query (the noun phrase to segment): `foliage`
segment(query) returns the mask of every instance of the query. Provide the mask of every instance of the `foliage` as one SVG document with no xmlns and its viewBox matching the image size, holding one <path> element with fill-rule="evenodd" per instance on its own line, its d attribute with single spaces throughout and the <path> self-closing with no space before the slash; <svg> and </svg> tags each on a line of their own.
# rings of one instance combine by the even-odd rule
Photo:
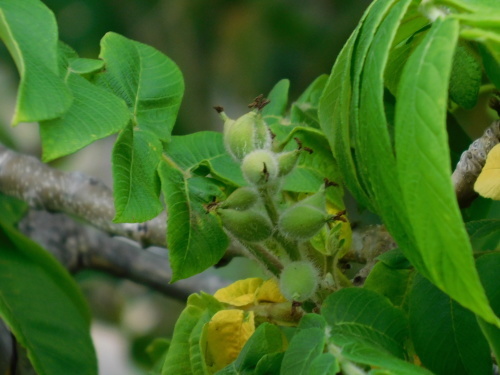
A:
<svg viewBox="0 0 500 375">
<path fill-rule="evenodd" d="M 145 222 L 163 211 L 162 196 L 168 213 L 167 243 L 174 281 L 195 275 L 219 262 L 231 241 L 237 242 L 270 274 L 270 280 L 245 279 L 214 295 L 193 294 L 178 321 L 165 357 L 162 352 L 154 374 L 265 374 L 269 373 L 344 374 L 484 374 L 492 372 L 491 350 L 498 357 L 500 350 L 499 297 L 495 274 L 499 240 L 498 221 L 480 213 L 465 225 L 450 181 L 452 137 L 448 137 L 446 121 L 456 107 L 474 108 L 482 84 L 497 85 L 500 60 L 500 15 L 494 0 L 374 0 L 338 57 L 329 76 L 319 76 L 296 101 L 289 104 L 289 81 L 280 80 L 266 98 L 259 96 L 250 104 L 250 112 L 233 121 L 217 106 L 224 123 L 224 134 L 203 132 L 182 136 L 171 136 L 184 90 L 183 76 L 174 62 L 153 48 L 112 32 L 102 38 L 99 59 L 85 59 L 59 40 L 54 15 L 38 0 L 0 0 L 0 35 L 16 63 L 21 78 L 13 123 L 39 121 L 44 161 L 68 155 L 103 137 L 119 133 L 112 154 L 116 223 Z M 85 303 L 71 278 L 49 255 L 14 229 L 12 221 L 1 219 L 0 314 L 28 354 L 39 374 L 96 373 L 96 361 L 88 331 L 89 317 Z M 399 247 L 381 256 L 362 288 L 355 288 L 341 264 L 352 249 L 352 231 L 343 200 L 345 187 L 361 207 L 379 215 Z M 489 179 L 488 189 L 498 191 L 498 180 Z"/>
</svg>

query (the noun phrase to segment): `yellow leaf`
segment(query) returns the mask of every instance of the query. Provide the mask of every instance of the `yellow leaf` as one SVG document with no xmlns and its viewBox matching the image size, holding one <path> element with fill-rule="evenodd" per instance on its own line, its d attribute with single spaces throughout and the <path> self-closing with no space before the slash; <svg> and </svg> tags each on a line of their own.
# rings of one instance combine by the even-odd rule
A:
<svg viewBox="0 0 500 375">
<path fill-rule="evenodd" d="M 281 293 L 277 279 L 272 279 L 266 280 L 256 292 L 256 298 L 257 302 L 278 303 L 287 302 L 287 300 Z"/>
<path fill-rule="evenodd" d="M 476 181 L 474 186 L 474 190 L 484 197 L 493 199 L 500 200 L 500 144 L 497 144 L 488 154 L 485 164 L 479 176 Z"/>
<path fill-rule="evenodd" d="M 233 306 L 239 307 L 248 305 L 256 303 L 256 292 L 261 285 L 265 282 L 260 278 L 248 278 L 250 279 L 240 280 L 224 288 L 218 290 L 214 295 L 215 298 L 221 302 L 229 304 Z"/>
<path fill-rule="evenodd" d="M 205 361 L 212 373 L 213 373 L 225 367 L 236 359 L 245 344 L 255 330 L 254 313 L 236 309 L 234 310 L 223 310 L 216 313 L 207 325 Z"/>
</svg>

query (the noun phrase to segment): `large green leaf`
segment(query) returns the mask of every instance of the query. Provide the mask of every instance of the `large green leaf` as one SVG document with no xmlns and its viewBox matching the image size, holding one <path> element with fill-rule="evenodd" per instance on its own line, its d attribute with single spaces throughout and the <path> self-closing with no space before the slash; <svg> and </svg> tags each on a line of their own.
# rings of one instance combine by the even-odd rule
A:
<svg viewBox="0 0 500 375">
<path fill-rule="evenodd" d="M 376 210 L 381 216 L 402 249 L 413 247 L 412 229 L 406 219 L 405 221 L 406 211 L 397 180 L 396 160 L 392 146 L 393 142 L 392 135 L 389 130 L 384 105 L 384 76 L 391 46 L 396 35 L 397 28 L 412 0 L 403 0 L 394 5 L 380 24 L 366 53 L 365 65 L 360 79 L 358 111 L 353 103 L 352 115 L 354 127 L 358 126 L 358 130 L 354 134 L 354 139 L 357 145 L 359 163 L 366 186 L 369 186 Z M 418 252 L 412 251 L 409 257 L 416 266 L 423 263 Z M 353 99 L 358 90 L 353 88 Z"/>
<path fill-rule="evenodd" d="M 362 185 L 356 170 L 351 141 L 352 131 L 350 127 L 349 116 L 350 118 L 349 110 L 351 105 L 352 83 L 352 73 L 353 66 L 352 61 L 354 54 L 354 50 L 363 20 L 362 20 L 349 39 L 339 55 L 333 68 L 329 79 L 325 87 L 319 106 L 319 115 L 321 128 L 329 142 L 335 158 L 337 160 L 341 173 L 348 188 L 360 204 L 365 207 L 372 209 L 372 204 L 365 189 Z M 374 7 L 379 3 L 374 1 L 365 13 L 364 18 L 373 9 L 378 9 Z"/>
<path fill-rule="evenodd" d="M 167 243 L 169 251 L 169 257 L 173 272 L 172 282 L 195 275 L 215 264 L 222 258 L 229 243 L 228 237 L 223 230 L 219 219 L 214 214 L 206 212 L 206 205 L 210 203 L 214 197 L 221 199 L 223 194 L 213 180 L 203 177 L 186 178 L 182 171 L 173 166 L 171 160 L 165 159 L 160 163 L 159 170 L 163 192 L 167 206 L 168 217 L 167 228 Z"/>
<path fill-rule="evenodd" d="M 488 344 L 483 336 L 473 313 L 458 304 L 424 278 L 420 276 L 415 278 L 415 282 L 410 295 L 409 312 L 410 332 L 415 349 L 424 366 L 428 368 L 437 374 L 491 374 L 492 368 L 492 363 Z"/>
<path fill-rule="evenodd" d="M 194 171 L 200 167 L 207 167 L 212 175 L 225 183 L 239 186 L 247 184 L 242 175 L 239 164 L 232 159 L 224 148 L 223 137 L 221 133 L 206 131 L 183 136 L 173 136 L 171 142 L 165 146 L 165 153 L 182 171 Z"/>
<path fill-rule="evenodd" d="M 390 375 L 432 375 L 432 373 L 426 369 L 414 365 L 394 356 L 379 348 L 371 346 L 367 346 L 360 343 L 353 342 L 344 346 L 342 349 L 342 356 L 347 359 L 354 362 L 378 368 L 380 368 L 380 373 Z"/>
<path fill-rule="evenodd" d="M 169 375 L 173 374 L 180 375 L 189 375 L 193 374 L 190 350 L 192 346 L 192 342 L 191 337 L 193 332 L 198 325 L 199 320 L 204 316 L 212 316 L 224 306 L 213 297 L 202 292 L 201 294 L 194 294 L 189 296 L 186 307 L 177 320 L 172 339 L 162 371 L 162 375 Z"/>
<path fill-rule="evenodd" d="M 500 268 L 500 254 L 496 253 L 492 253 L 483 256 L 478 259 L 476 263 L 479 274 L 489 300 L 494 311 L 497 315 L 500 314 L 500 290 L 498 287 L 498 271 Z M 500 358 L 500 330 L 498 327 L 488 323 L 478 317 L 478 321 L 481 328 L 489 343 L 492 350 L 495 355 L 497 364 Z"/>
<path fill-rule="evenodd" d="M 255 369 L 257 365 L 265 355 L 281 352 L 284 350 L 284 343 L 282 335 L 278 326 L 265 322 L 259 326 L 246 343 L 235 361 L 217 373 L 218 375 L 229 374 L 235 374 L 250 373 Z"/>
<path fill-rule="evenodd" d="M 153 134 L 162 141 L 169 141 L 183 94 L 184 90 L 184 84 L 182 74 L 174 62 L 154 48 L 138 42 L 130 40 L 115 33 L 107 33 L 101 41 L 101 50 L 100 57 L 106 62 L 106 72 L 96 75 L 97 83 L 109 89 L 115 94 L 125 100 L 133 118 L 134 124 L 140 128 Z"/>
<path fill-rule="evenodd" d="M 117 132 L 124 128 L 130 119 L 129 113 L 125 104 L 122 100 L 105 90 L 96 86 L 77 74 L 69 73 L 66 79 L 66 83 L 74 95 L 74 99 L 68 111 L 61 117 L 39 123 L 43 149 L 43 161 L 49 161 L 70 154 L 97 140 Z"/>
<path fill-rule="evenodd" d="M 413 269 L 404 268 L 400 269 L 396 268 L 392 268 L 383 262 L 378 262 L 372 269 L 363 286 L 365 288 L 371 290 L 388 298 L 394 306 L 405 308 L 407 307 L 409 294 L 415 273 Z"/>
<path fill-rule="evenodd" d="M 399 85 L 395 121 L 395 133 L 398 176 L 406 211 L 405 221 L 410 223 L 419 254 L 419 262 L 414 262 L 415 250 L 400 244 L 402 250 L 422 274 L 460 303 L 492 323 L 499 324 L 499 321 L 490 308 L 475 268 L 470 245 L 461 217 L 450 177 L 451 173 L 450 161 L 446 130 L 446 108 L 448 83 L 454 51 L 458 35 L 458 21 L 451 19 L 438 19 L 409 59 L 404 69 Z"/>
<path fill-rule="evenodd" d="M 309 368 L 314 360 L 323 352 L 325 344 L 326 338 L 325 330 L 314 327 L 303 329 L 296 333 L 293 337 L 285 353 L 281 366 L 281 373 L 286 374 L 309 375 Z"/>
<path fill-rule="evenodd" d="M 341 346 L 351 343 L 361 343 L 366 346 L 372 346 L 399 358 L 405 357 L 404 343 L 408 336 L 408 330 L 406 318 L 401 310 L 396 308 L 384 297 L 370 290 L 358 288 L 346 288 L 328 296 L 324 302 L 321 312 L 331 329 L 331 339 L 334 344 Z"/>
<path fill-rule="evenodd" d="M 90 313 L 80 290 L 70 275 L 49 253 L 10 227 L 6 226 L 0 230 L 0 315 L 7 324 L 20 344 L 26 348 L 30 361 L 39 375 L 64 375 L 69 373 L 87 375 L 97 374 L 97 362 L 90 334 Z"/>
<path fill-rule="evenodd" d="M 41 121 L 55 118 L 63 114 L 69 107 L 72 101 L 72 96 L 62 79 L 58 75 L 58 37 L 56 21 L 52 12 L 39 0 L 25 0 L 21 1 L 9 0 L 0 0 L 0 37 L 6 45 L 15 62 L 21 77 L 14 116 L 12 121 L 13 125 L 23 122 Z"/>
<path fill-rule="evenodd" d="M 164 209 L 159 199 L 160 186 L 156 170 L 161 158 L 162 147 L 161 143 L 156 136 L 146 131 L 132 127 L 130 123 L 120 134 L 113 149 L 112 162 L 116 216 L 115 214 L 114 222 L 143 222 L 155 217 Z"/>
<path fill-rule="evenodd" d="M 483 251 L 500 250 L 500 219 L 490 219 L 488 220 L 482 220 L 474 221 L 466 223 L 466 228 L 468 233 L 470 237 L 471 244 L 474 251 Z"/>
</svg>

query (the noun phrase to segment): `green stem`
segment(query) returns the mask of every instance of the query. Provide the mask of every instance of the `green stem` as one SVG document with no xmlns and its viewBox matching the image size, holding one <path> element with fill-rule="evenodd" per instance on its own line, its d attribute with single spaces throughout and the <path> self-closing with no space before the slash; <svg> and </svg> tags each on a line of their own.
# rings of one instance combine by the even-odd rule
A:
<svg viewBox="0 0 500 375">
<path fill-rule="evenodd" d="M 270 271 L 274 276 L 279 277 L 283 268 L 283 266 L 278 258 L 277 258 L 269 252 L 261 245 L 242 241 L 243 245 L 247 248 L 252 255 L 254 255 L 257 260 L 264 265 L 264 267 Z"/>
</svg>

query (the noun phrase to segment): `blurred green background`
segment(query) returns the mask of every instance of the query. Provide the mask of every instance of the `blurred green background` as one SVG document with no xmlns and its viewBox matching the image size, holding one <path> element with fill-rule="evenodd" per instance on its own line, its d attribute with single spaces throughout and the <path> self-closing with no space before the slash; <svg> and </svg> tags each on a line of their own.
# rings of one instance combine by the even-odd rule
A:
<svg viewBox="0 0 500 375">
<path fill-rule="evenodd" d="M 99 41 L 106 32 L 113 31 L 130 38 L 153 46 L 166 54 L 178 64 L 184 75 L 186 90 L 175 133 L 184 134 L 202 130 L 222 130 L 222 122 L 212 108 L 215 104 L 224 106 L 229 116 L 236 118 L 247 111 L 246 105 L 257 95 L 268 92 L 283 77 L 291 80 L 291 99 L 296 98 L 319 75 L 330 72 L 335 58 L 369 4 L 370 0 L 318 0 L 309 2 L 294 0 L 213 0 L 44 0 L 47 6 L 54 11 L 59 25 L 60 39 L 76 49 L 81 56 L 96 58 L 99 53 Z M 100 375 L 146 374 L 149 366 L 144 350 L 153 337 L 170 335 L 177 317 L 183 305 L 137 285 L 93 272 L 85 272 L 77 277 L 91 303 L 96 319 L 93 332 L 100 359 Z M 110 137 L 55 163 L 58 167 L 69 170 L 78 170 L 97 177 L 111 185 L 109 158 L 114 138 Z M 0 49 L 0 123 L 7 125 L 12 117 L 18 74 L 3 44 Z M 12 133 L 12 146 L 38 156 L 40 152 L 37 125 L 21 123 Z M 244 260 L 236 260 L 222 273 L 227 278 L 240 278 L 255 272 Z"/>
</svg>

